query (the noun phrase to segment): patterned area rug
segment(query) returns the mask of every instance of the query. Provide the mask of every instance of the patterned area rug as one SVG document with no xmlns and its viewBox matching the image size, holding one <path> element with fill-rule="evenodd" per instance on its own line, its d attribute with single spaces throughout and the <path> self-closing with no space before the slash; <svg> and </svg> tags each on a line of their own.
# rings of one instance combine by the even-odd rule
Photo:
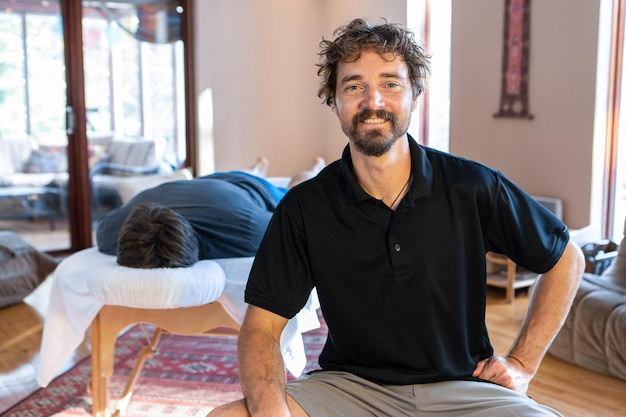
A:
<svg viewBox="0 0 626 417">
<path fill-rule="evenodd" d="M 158 353 L 146 361 L 125 414 L 126 417 L 151 417 L 168 416 L 203 417 L 216 406 L 242 397 L 239 384 L 236 354 L 236 336 L 188 336 L 164 335 L 160 340 Z M 91 397 L 86 389 L 90 379 L 90 359 L 87 358 L 56 379 L 48 387 L 38 390 L 1 415 L 6 417 L 91 416 Z M 121 394 L 138 352 L 146 344 L 154 329 L 149 326 L 136 326 L 118 339 L 115 351 L 115 373 L 110 379 L 110 405 L 113 406 Z M 324 344 L 327 330 L 322 320 L 322 327 L 303 335 L 308 359 L 306 370 L 317 368 L 317 358 Z"/>
</svg>

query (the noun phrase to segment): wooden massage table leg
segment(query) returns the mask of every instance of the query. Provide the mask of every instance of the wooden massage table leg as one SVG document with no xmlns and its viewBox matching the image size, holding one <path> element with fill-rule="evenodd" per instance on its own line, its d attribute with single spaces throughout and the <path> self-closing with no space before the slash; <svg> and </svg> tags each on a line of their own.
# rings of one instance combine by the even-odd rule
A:
<svg viewBox="0 0 626 417">
<path fill-rule="evenodd" d="M 142 348 L 122 394 L 116 405 L 116 410 L 112 417 L 121 417 L 125 411 L 132 396 L 134 387 L 140 374 L 146 359 L 151 358 L 156 351 L 161 336 L 164 330 L 157 328 L 154 333 L 149 345 Z"/>
<path fill-rule="evenodd" d="M 131 398 L 133 389 L 146 359 L 152 356 L 163 332 L 185 335 L 214 334 L 221 335 L 237 335 L 240 325 L 226 313 L 220 303 L 215 302 L 199 306 L 171 309 L 144 309 L 120 306 L 113 306 L 105 305 L 92 322 L 91 333 L 92 346 L 91 350 L 92 372 L 91 390 L 92 396 L 92 417 L 110 417 L 108 384 L 109 378 L 113 373 L 114 367 L 114 353 L 115 343 L 120 332 L 131 324 L 140 323 L 148 323 L 157 327 L 150 344 L 142 349 L 113 415 L 115 417 L 122 416 Z"/>
<path fill-rule="evenodd" d="M 91 373 L 91 382 L 88 390 L 92 393 L 92 417 L 110 417 L 110 412 L 108 406 L 108 382 L 111 372 L 104 371 L 106 359 L 106 350 L 104 346 L 107 336 L 102 327 L 102 319 L 99 313 L 91 323 L 91 362 L 92 366 Z"/>
</svg>

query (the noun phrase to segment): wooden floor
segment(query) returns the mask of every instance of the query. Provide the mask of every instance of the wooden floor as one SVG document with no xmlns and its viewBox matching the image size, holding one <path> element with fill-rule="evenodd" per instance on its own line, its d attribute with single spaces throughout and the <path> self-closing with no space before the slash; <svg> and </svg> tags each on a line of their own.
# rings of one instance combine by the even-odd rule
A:
<svg viewBox="0 0 626 417">
<path fill-rule="evenodd" d="M 550 406 L 558 410 L 568 417 L 605 417 L 626 415 L 626 382 L 594 373 L 560 361 L 547 355 L 541 366 L 539 372 L 529 388 L 529 395 L 539 402 Z M 45 282 L 36 297 L 29 304 L 23 303 L 0 310 L 0 413 L 39 387 L 35 381 L 36 364 L 43 325 L 42 318 L 45 313 L 48 286 Z M 528 302 L 526 294 L 519 294 L 513 304 L 505 304 L 503 293 L 496 289 L 489 296 L 489 303 L 487 313 L 489 330 L 497 355 L 505 353 L 523 319 Z M 72 360 L 65 365 L 70 366 L 77 360 L 88 355 L 88 346 L 84 345 L 80 347 Z"/>
<path fill-rule="evenodd" d="M 537 374 L 531 383 L 528 394 L 538 402 L 552 407 L 567 417 L 626 417 L 626 381 L 598 374 L 564 362 L 548 355 L 544 359 Z M 524 294 L 519 294 L 512 305 L 504 302 L 502 293 L 494 292 L 489 295 L 487 311 L 487 323 L 491 340 L 497 355 L 505 355 L 525 315 L 528 304 L 528 297 Z"/>
</svg>

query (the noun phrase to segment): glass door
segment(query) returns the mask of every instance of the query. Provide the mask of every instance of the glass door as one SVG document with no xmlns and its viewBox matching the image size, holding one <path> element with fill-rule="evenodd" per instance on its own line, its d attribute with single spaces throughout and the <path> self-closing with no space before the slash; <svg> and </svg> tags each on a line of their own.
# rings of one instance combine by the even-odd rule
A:
<svg viewBox="0 0 626 417">
<path fill-rule="evenodd" d="M 185 10 L 191 7 L 191 0 L 101 1 L 64 1 L 0 0 L 0 230 L 9 230 L 19 234 L 41 251 L 78 250 L 92 245 L 92 236 L 100 217 L 121 204 L 120 184 L 131 182 L 138 175 L 159 175 L 189 165 L 194 108 L 187 92 L 191 90 L 189 45 L 183 42 L 184 35 L 191 32 Z"/>
<path fill-rule="evenodd" d="M 68 186 L 68 176 L 67 139 L 65 121 L 66 92 L 64 52 L 59 5 L 56 1 L 40 2 L 0 0 L 0 230 L 18 233 L 39 249 L 46 250 L 69 247 L 67 198 Z"/>
<path fill-rule="evenodd" d="M 183 165 L 187 157 L 186 150 L 184 55 L 182 32 L 183 4 L 176 0 L 147 1 L 83 1 L 82 25 L 85 85 L 86 127 L 88 147 L 93 219 L 97 223 L 98 218 L 123 203 L 127 196 L 120 189 L 126 189 L 129 182 L 140 184 L 143 175 L 161 175 L 172 171 Z"/>
</svg>

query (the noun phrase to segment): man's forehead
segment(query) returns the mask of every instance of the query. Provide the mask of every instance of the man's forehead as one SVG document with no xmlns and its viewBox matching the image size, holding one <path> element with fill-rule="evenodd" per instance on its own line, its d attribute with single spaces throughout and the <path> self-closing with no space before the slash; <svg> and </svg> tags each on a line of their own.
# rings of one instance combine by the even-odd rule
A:
<svg viewBox="0 0 626 417">
<path fill-rule="evenodd" d="M 356 59 L 352 59 L 348 58 L 348 60 L 340 61 L 339 60 L 339 64 L 349 64 L 358 62 L 362 60 L 369 59 L 380 59 L 381 61 L 392 62 L 398 61 L 400 62 L 404 62 L 404 57 L 401 55 L 397 55 L 391 52 L 385 52 L 381 53 L 374 50 L 369 49 L 365 49 L 360 51 L 356 57 Z"/>
<path fill-rule="evenodd" d="M 367 51 L 363 51 L 357 60 L 349 62 L 343 61 L 338 62 L 337 72 L 339 76 L 337 80 L 341 82 L 345 77 L 353 78 L 358 77 L 366 72 L 371 73 L 378 73 L 379 77 L 388 78 L 393 76 L 398 77 L 405 77 L 408 73 L 408 67 L 403 57 L 388 53 L 382 55 L 375 52 Z"/>
</svg>

